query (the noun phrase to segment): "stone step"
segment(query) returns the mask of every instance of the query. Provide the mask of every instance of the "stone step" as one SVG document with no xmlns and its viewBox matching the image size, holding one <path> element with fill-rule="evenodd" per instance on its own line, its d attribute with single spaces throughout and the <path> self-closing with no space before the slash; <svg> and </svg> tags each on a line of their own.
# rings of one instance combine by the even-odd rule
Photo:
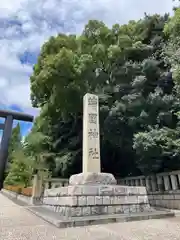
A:
<svg viewBox="0 0 180 240">
<path fill-rule="evenodd" d="M 155 210 L 151 212 L 147 212 L 128 214 L 123 214 L 103 215 L 93 216 L 77 217 L 73 217 L 69 218 L 60 216 L 59 214 L 48 209 L 42 206 L 32 206 L 27 208 L 30 211 L 34 214 L 48 222 L 59 228 L 74 227 L 80 226 L 95 225 L 111 223 L 120 222 L 137 221 L 142 220 L 155 219 L 166 218 L 170 218 L 175 216 L 174 212 L 170 211 L 157 211 Z"/>
</svg>

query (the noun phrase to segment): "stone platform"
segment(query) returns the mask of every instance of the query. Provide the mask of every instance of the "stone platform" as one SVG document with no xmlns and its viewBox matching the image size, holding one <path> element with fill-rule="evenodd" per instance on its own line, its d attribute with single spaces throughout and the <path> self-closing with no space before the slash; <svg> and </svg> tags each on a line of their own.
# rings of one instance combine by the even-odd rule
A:
<svg viewBox="0 0 180 240">
<path fill-rule="evenodd" d="M 71 177 L 69 181 L 70 185 L 69 186 L 51 189 L 47 189 L 44 194 L 43 205 L 39 210 L 40 212 L 33 210 L 35 214 L 40 216 L 48 221 L 53 223 L 56 222 L 55 226 L 74 226 L 85 225 L 98 222 L 100 220 L 101 223 L 124 221 L 166 217 L 170 217 L 174 216 L 172 212 L 158 212 L 150 206 L 148 199 L 147 192 L 145 187 L 136 187 L 116 185 L 116 181 L 113 175 L 108 173 L 80 173 Z M 50 214 L 43 214 L 48 211 L 55 215 L 56 220 L 47 220 L 50 218 Z M 57 221 L 58 215 L 60 219 Z"/>
<path fill-rule="evenodd" d="M 46 190 L 44 196 L 43 205 L 49 209 L 54 210 L 52 211 L 57 212 L 62 216 L 70 217 L 91 216 L 98 215 L 121 214 L 125 214 L 145 212 L 151 212 L 152 210 L 149 204 L 147 195 L 145 187 L 134 187 L 114 185 L 80 185 L 63 187 L 52 189 Z"/>
<path fill-rule="evenodd" d="M 57 227 L 60 228 L 78 227 L 94 225 L 98 225 L 110 223 L 117 223 L 146 220 L 155 219 L 173 218 L 175 216 L 174 212 L 165 210 L 160 210 L 156 211 L 155 209 L 151 212 L 132 213 L 130 214 L 120 214 L 98 215 L 91 216 L 71 217 L 64 217 L 59 214 L 41 206 L 37 206 L 33 207 L 32 206 L 27 208 L 32 213 L 48 222 Z"/>
</svg>

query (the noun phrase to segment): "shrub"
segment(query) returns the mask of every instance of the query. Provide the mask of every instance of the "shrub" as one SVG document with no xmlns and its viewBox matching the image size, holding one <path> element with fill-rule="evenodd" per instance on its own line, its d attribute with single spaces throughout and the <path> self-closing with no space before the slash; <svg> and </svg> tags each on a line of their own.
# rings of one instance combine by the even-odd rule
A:
<svg viewBox="0 0 180 240">
<path fill-rule="evenodd" d="M 27 196 L 32 196 L 32 187 L 29 187 L 25 188 L 21 186 L 16 186 L 6 185 L 5 184 L 4 189 L 14 192 L 15 192 L 19 194 L 21 194 Z"/>
</svg>

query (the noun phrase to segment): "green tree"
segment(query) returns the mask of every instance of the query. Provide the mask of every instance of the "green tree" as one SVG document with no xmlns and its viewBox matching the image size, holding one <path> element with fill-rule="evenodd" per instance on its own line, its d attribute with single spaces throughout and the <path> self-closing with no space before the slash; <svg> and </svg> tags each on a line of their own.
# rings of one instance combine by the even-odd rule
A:
<svg viewBox="0 0 180 240">
<path fill-rule="evenodd" d="M 33 169 L 30 158 L 27 158 L 27 156 L 25 156 L 23 150 L 19 148 L 14 152 L 13 153 L 13 162 L 11 163 L 9 172 L 5 180 L 5 184 L 12 185 L 18 185 L 26 187 L 31 184 L 32 170 Z"/>
<path fill-rule="evenodd" d="M 16 149 L 18 149 L 21 145 L 21 137 L 20 126 L 19 122 L 16 126 L 16 127 L 13 128 L 12 133 L 10 140 L 9 146 L 8 157 L 8 162 L 10 162 L 11 164 L 12 160 L 12 155 Z"/>
<path fill-rule="evenodd" d="M 10 166 L 13 160 L 13 155 L 15 151 L 21 147 L 21 136 L 20 127 L 19 123 L 13 128 L 12 133 L 9 144 L 8 151 L 8 158 L 7 162 L 6 173 L 6 177 L 9 171 Z"/>
<path fill-rule="evenodd" d="M 173 28 L 169 27 L 173 18 L 169 18 L 167 14 L 163 16 L 156 14 L 152 16 L 145 14 L 144 19 L 137 21 L 131 21 L 127 24 L 121 26 L 116 24 L 109 29 L 103 22 L 90 20 L 80 36 L 60 34 L 56 37 L 52 37 L 43 46 L 31 78 L 31 96 L 33 107 L 41 107 L 41 113 L 37 120 L 30 135 L 40 134 L 42 136 L 38 152 L 45 153 L 49 162 L 53 162 L 52 166 L 53 174 L 57 176 L 69 177 L 70 175 L 81 171 L 82 165 L 82 111 L 83 95 L 87 92 L 98 94 L 100 101 L 100 120 L 102 171 L 111 172 L 117 176 L 124 176 L 152 172 L 160 171 L 165 165 L 169 169 L 173 168 L 174 162 L 179 160 L 179 152 L 174 153 L 174 147 L 168 147 L 171 141 L 178 149 L 178 142 L 174 142 L 177 135 L 179 123 L 178 115 L 180 103 L 178 90 L 178 86 L 174 81 L 178 81 L 179 68 L 172 74 L 171 69 L 179 58 L 175 61 L 170 53 L 174 52 L 172 32 Z M 162 147 L 154 148 L 154 144 L 159 142 L 158 134 L 165 139 Z M 36 148 L 32 147 L 32 155 L 37 155 Z M 165 157 L 166 147 L 170 153 Z M 36 142 L 31 140 L 27 138 L 27 142 Z"/>
<path fill-rule="evenodd" d="M 173 130 L 168 128 L 164 128 L 158 129 L 159 128 L 155 129 L 152 129 L 146 132 L 141 132 L 137 133 L 134 137 L 134 144 L 133 146 L 139 158 L 137 160 L 137 164 L 138 166 L 145 175 L 147 175 L 159 172 L 171 170 L 175 170 L 180 168 L 180 163 L 179 159 L 180 153 L 180 134 L 179 129 Z"/>
</svg>

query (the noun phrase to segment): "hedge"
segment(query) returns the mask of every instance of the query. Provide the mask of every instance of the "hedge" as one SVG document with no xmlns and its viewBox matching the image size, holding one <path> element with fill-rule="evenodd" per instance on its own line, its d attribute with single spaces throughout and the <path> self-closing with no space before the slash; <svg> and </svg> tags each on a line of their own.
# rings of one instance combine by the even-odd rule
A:
<svg viewBox="0 0 180 240">
<path fill-rule="evenodd" d="M 15 192 L 19 194 L 21 194 L 27 196 L 32 196 L 32 187 L 29 187 L 25 188 L 22 186 L 14 186 L 6 185 L 5 184 L 4 189 L 14 192 Z"/>
</svg>

